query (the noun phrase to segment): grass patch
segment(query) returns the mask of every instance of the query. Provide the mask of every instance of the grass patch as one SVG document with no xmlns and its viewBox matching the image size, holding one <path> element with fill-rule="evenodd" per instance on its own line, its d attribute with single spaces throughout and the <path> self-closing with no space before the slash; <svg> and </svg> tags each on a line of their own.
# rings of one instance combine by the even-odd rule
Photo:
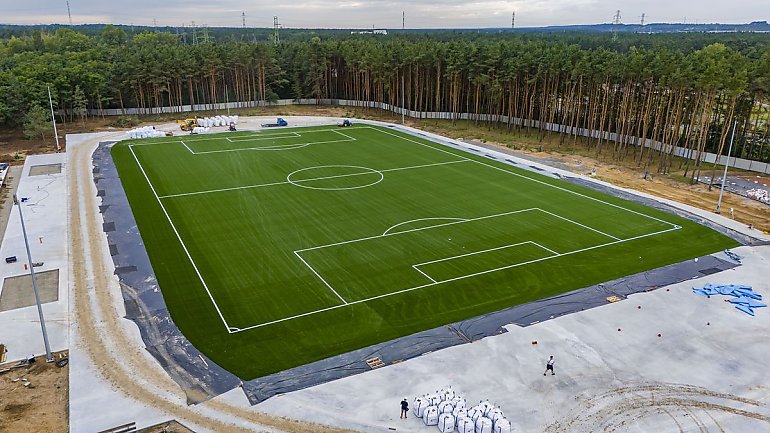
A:
<svg viewBox="0 0 770 433">
<path fill-rule="evenodd" d="M 386 128 L 357 125 L 352 128 L 319 127 L 125 141 L 113 146 L 112 153 L 165 299 L 176 324 L 197 348 L 223 367 L 247 380 L 430 328 L 736 246 L 735 242 L 709 229 L 679 217 L 530 172 Z"/>
</svg>

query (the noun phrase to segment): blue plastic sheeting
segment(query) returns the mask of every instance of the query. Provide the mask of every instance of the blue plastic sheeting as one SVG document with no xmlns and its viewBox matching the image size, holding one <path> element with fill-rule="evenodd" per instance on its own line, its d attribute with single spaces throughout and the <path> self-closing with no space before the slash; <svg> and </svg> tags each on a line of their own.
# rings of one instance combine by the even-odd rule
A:
<svg viewBox="0 0 770 433">
<path fill-rule="evenodd" d="M 751 286 L 741 285 L 714 285 L 709 283 L 700 288 L 693 288 L 693 293 L 703 296 L 720 295 L 732 296 L 737 298 L 727 301 L 735 305 L 735 308 L 754 317 L 754 308 L 758 308 L 767 307 L 767 305 L 756 300 L 762 300 L 762 295 L 754 292 Z"/>
</svg>

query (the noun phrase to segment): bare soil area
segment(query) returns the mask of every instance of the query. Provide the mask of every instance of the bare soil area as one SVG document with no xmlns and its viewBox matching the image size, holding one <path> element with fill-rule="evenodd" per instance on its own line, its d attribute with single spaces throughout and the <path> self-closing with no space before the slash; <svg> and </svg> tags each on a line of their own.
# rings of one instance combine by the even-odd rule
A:
<svg viewBox="0 0 770 433">
<path fill-rule="evenodd" d="M 16 362 L 0 366 L 0 432 L 68 432 L 68 366 L 58 368 L 55 363 L 47 363 L 44 356 L 36 358 L 34 363 L 18 366 Z"/>
</svg>

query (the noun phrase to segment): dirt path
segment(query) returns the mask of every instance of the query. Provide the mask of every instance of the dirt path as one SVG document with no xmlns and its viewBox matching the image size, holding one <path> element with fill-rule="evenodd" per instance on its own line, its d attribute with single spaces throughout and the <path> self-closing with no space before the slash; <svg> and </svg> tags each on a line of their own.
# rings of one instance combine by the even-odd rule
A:
<svg viewBox="0 0 770 433">
<path fill-rule="evenodd" d="M 45 363 L 45 356 L 37 357 L 35 363 L 19 366 L 11 369 L 7 363 L 0 368 L 0 425 L 0 433 L 45 431 L 46 432 L 64 432 L 68 430 L 67 422 L 68 404 L 68 366 L 60 368 L 53 363 Z"/>
<path fill-rule="evenodd" d="M 103 379 L 127 396 L 165 413 L 181 422 L 197 425 L 217 432 L 244 431 L 250 430 L 222 420 L 244 421 L 256 423 L 268 429 L 289 432 L 326 432 L 341 431 L 323 426 L 268 416 L 253 409 L 247 409 L 212 400 L 195 407 L 187 406 L 184 393 L 127 333 L 125 327 L 134 325 L 118 316 L 115 305 L 122 302 L 117 285 L 112 275 L 112 265 L 104 253 L 106 240 L 102 232 L 95 187 L 91 178 L 91 155 L 99 142 L 94 141 L 69 148 L 69 207 L 72 274 L 71 289 L 74 300 L 74 320 L 81 343 Z"/>
</svg>

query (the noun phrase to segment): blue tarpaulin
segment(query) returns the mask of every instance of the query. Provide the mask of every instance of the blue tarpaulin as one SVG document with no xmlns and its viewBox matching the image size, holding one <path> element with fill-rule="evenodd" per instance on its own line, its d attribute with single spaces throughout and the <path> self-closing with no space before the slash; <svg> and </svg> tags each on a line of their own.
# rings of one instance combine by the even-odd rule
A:
<svg viewBox="0 0 770 433">
<path fill-rule="evenodd" d="M 762 300 L 762 295 L 754 292 L 751 286 L 741 285 L 716 285 L 708 283 L 701 288 L 693 288 L 693 293 L 703 296 L 719 295 L 732 296 L 736 298 L 727 301 L 735 305 L 735 308 L 754 317 L 754 308 L 767 307 L 767 304 L 758 301 Z"/>
</svg>

